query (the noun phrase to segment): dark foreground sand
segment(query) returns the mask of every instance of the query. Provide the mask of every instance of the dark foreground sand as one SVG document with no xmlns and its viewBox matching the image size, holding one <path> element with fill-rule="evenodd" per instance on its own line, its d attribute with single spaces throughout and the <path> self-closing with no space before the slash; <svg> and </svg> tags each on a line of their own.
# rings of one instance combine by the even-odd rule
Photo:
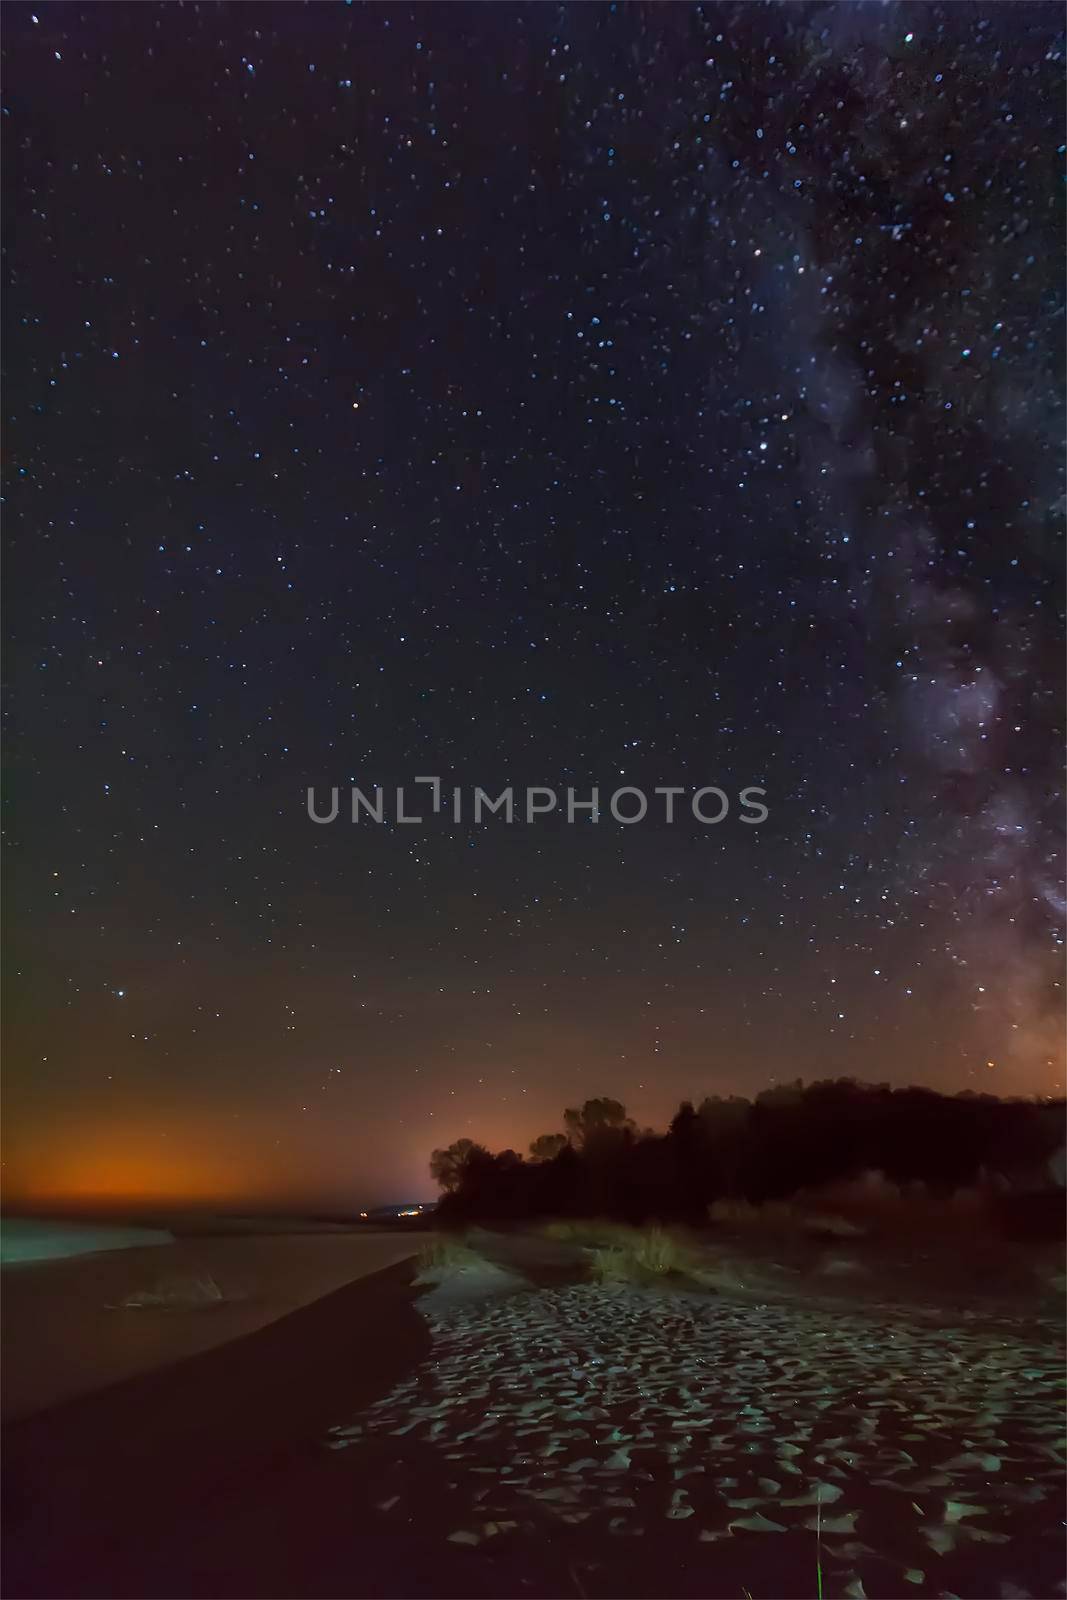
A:
<svg viewBox="0 0 1067 1600">
<path fill-rule="evenodd" d="M 1018 1600 L 1062 1593 L 1063 1468 L 1059 1310 L 1039 1298 L 943 1309 L 804 1284 L 802 1292 L 705 1294 L 594 1287 L 579 1282 L 566 1261 L 486 1240 L 502 1267 L 420 1292 L 407 1262 L 349 1285 L 245 1338 L 9 1426 L 5 1432 L 5 1596 L 373 1596 L 768 1597 L 815 1596 L 821 1559 L 824 1595 Z"/>
<path fill-rule="evenodd" d="M 412 1255 L 424 1240 L 394 1232 L 181 1237 L 173 1243 L 8 1266 L 3 1269 L 0 1303 L 3 1354 L 0 1414 L 5 1422 L 199 1353 L 252 1332 L 343 1285 Z"/>
<path fill-rule="evenodd" d="M 32 1596 L 194 1596 L 355 1594 L 364 1557 L 349 1507 L 352 1473 L 335 1471 L 337 1459 L 321 1443 L 340 1406 L 353 1413 L 383 1393 L 429 1350 L 429 1331 L 413 1308 L 412 1265 L 407 1261 L 350 1284 L 244 1338 L 7 1425 L 3 1435 L 3 1593 L 11 1600 Z"/>
</svg>

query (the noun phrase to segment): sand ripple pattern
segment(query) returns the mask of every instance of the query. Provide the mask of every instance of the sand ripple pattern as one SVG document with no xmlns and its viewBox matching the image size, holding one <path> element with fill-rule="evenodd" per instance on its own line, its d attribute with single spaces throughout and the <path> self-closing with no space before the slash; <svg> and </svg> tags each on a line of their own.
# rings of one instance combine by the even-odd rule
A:
<svg viewBox="0 0 1067 1600">
<path fill-rule="evenodd" d="M 335 1449 L 380 1435 L 428 1443 L 472 1483 L 472 1519 L 452 1536 L 470 1544 L 525 1525 L 531 1513 L 624 1538 L 654 1532 L 705 1543 L 802 1533 L 809 1552 L 819 1523 L 827 1581 L 837 1593 L 864 1594 L 862 1573 L 883 1569 L 875 1593 L 942 1594 L 954 1552 L 984 1557 L 987 1573 L 1006 1574 L 987 1594 L 1026 1595 L 1040 1544 L 1047 1574 L 1049 1540 L 1059 1543 L 1064 1480 L 1062 1358 L 1040 1329 L 946 1324 L 935 1316 L 853 1313 L 582 1285 L 429 1311 L 433 1356 L 351 1426 L 334 1429 Z"/>
</svg>

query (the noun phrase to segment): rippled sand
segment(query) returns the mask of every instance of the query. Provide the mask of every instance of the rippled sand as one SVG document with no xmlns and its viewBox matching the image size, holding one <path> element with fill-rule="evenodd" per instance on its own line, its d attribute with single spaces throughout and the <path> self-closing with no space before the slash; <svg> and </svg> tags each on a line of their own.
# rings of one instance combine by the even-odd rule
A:
<svg viewBox="0 0 1067 1600">
<path fill-rule="evenodd" d="M 716 1551 L 744 1539 L 754 1591 L 765 1560 L 803 1563 L 814 1594 L 818 1558 L 826 1595 L 1044 1594 L 1048 1571 L 1062 1571 L 1063 1363 L 1052 1323 L 948 1321 L 938 1312 L 742 1301 L 704 1295 L 577 1285 L 523 1292 L 490 1302 L 427 1303 L 433 1354 L 381 1401 L 333 1431 L 333 1448 L 394 1442 L 399 1460 L 412 1445 L 433 1449 L 462 1495 L 465 1514 L 446 1535 L 454 1544 L 495 1547 L 556 1523 L 589 1552 L 619 1539 L 689 1544 L 713 1572 Z M 400 1473 L 379 1508 L 394 1520 L 424 1517 L 416 1482 Z"/>
</svg>

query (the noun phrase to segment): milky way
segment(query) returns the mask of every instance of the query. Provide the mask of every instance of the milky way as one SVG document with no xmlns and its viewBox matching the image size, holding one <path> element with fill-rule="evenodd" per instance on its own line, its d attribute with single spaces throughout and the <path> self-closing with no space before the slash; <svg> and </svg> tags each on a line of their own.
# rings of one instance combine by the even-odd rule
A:
<svg viewBox="0 0 1067 1600">
<path fill-rule="evenodd" d="M 845 104 L 853 107 L 852 144 L 835 139 L 818 177 L 841 198 L 834 216 L 815 200 L 807 265 L 820 265 L 819 311 L 809 302 L 800 323 L 817 329 L 812 391 L 830 437 L 822 470 L 838 484 L 837 510 L 859 533 L 866 560 L 849 585 L 849 604 L 864 612 L 871 655 L 897 680 L 886 698 L 900 719 L 900 783 L 909 787 L 915 816 L 907 827 L 898 887 L 929 914 L 994 1055 L 1032 1074 L 1038 1063 L 1062 1075 L 1063 822 L 1060 574 L 1063 498 L 1062 304 L 1036 270 L 1059 251 L 1051 208 L 1029 205 L 1041 180 L 1009 94 L 986 125 L 962 140 L 939 90 L 977 50 L 996 75 L 1008 47 L 991 17 L 973 17 L 966 48 L 927 55 L 929 14 L 906 7 L 835 7 L 814 18 L 808 35 L 817 69 L 799 84 L 822 96 L 830 62 Z M 1036 38 L 1017 64 L 1031 81 L 1040 74 Z M 988 208 L 960 230 L 953 209 L 970 201 Z M 1008 161 L 1014 169 L 1007 195 L 999 194 L 997 174 Z"/>
</svg>

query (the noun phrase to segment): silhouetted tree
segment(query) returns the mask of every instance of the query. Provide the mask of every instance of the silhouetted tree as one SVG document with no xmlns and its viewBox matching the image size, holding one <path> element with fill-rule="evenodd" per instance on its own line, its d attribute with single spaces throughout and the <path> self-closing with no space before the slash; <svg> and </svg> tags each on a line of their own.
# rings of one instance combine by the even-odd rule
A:
<svg viewBox="0 0 1067 1600">
<path fill-rule="evenodd" d="M 688 1100 L 681 1104 L 670 1125 L 666 1141 L 669 1151 L 675 1212 L 684 1220 L 694 1222 L 703 1220 L 707 1205 L 714 1193 L 712 1168 L 705 1126 Z"/>
<path fill-rule="evenodd" d="M 457 1189 L 472 1159 L 481 1156 L 491 1159 L 487 1150 L 468 1138 L 461 1138 L 446 1148 L 433 1151 L 430 1160 L 430 1174 L 446 1192 Z"/>
<path fill-rule="evenodd" d="M 567 1135 L 560 1133 L 541 1134 L 530 1143 L 530 1155 L 533 1160 L 540 1162 L 552 1161 L 568 1144 Z"/>
<path fill-rule="evenodd" d="M 740 1175 L 744 1161 L 749 1119 L 752 1111 L 751 1101 L 733 1095 L 725 1099 L 717 1095 L 704 1098 L 699 1106 L 698 1114 L 703 1127 L 708 1158 L 715 1172 L 715 1196 L 735 1197 L 738 1192 Z"/>
<path fill-rule="evenodd" d="M 590 1098 L 579 1109 L 571 1108 L 564 1111 L 564 1124 L 571 1143 L 578 1149 L 584 1149 L 605 1135 L 620 1134 L 625 1130 L 633 1130 L 633 1124 L 627 1116 L 624 1104 L 609 1098 Z"/>
<path fill-rule="evenodd" d="M 965 1093 L 951 1097 L 918 1087 L 898 1089 L 842 1078 L 774 1085 L 750 1102 L 739 1097 L 706 1096 L 696 1111 L 688 1100 L 679 1107 L 666 1134 L 638 1133 L 620 1102 L 600 1097 L 564 1112 L 567 1135 L 544 1135 L 532 1142 L 529 1162 L 508 1149 L 495 1156 L 466 1138 L 432 1154 L 431 1171 L 446 1192 L 439 1208 L 442 1220 L 607 1215 L 638 1223 L 653 1219 L 701 1222 L 709 1201 L 725 1193 L 763 1202 L 876 1170 L 894 1183 L 942 1193 L 1000 1175 L 1017 1189 L 1052 1184 L 1050 1161 L 1062 1144 L 1064 1104 L 998 1100 L 985 1094 Z M 1017 1208 L 1022 1229 L 1034 1228 L 1028 1207 Z"/>
</svg>

